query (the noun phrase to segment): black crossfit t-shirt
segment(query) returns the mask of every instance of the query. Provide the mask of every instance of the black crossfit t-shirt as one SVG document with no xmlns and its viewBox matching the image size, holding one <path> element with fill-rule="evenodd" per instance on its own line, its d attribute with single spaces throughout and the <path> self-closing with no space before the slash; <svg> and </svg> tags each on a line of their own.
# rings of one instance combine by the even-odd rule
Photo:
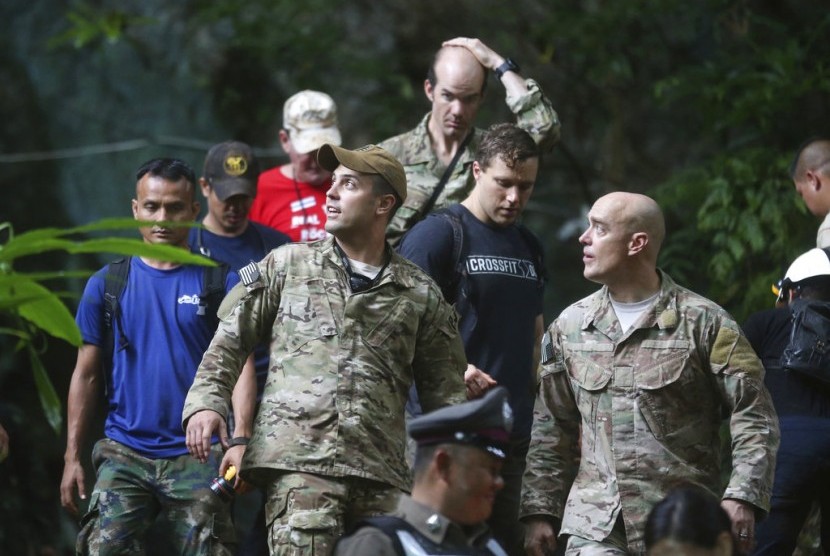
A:
<svg viewBox="0 0 830 556">
<path fill-rule="evenodd" d="M 530 435 L 535 384 L 533 364 L 536 318 L 543 313 L 543 285 L 534 265 L 534 252 L 517 226 L 491 227 L 481 222 L 463 205 L 454 205 L 447 209 L 460 218 L 464 231 L 464 251 L 460 254 L 469 275 L 472 305 L 476 314 L 475 327 L 465 340 L 465 350 L 468 362 L 491 375 L 501 385 L 508 389 L 514 416 L 513 438 L 526 438 Z M 425 270 L 446 293 L 454 272 L 452 224 L 446 218 L 432 214 L 418 223 L 403 238 L 398 248 L 401 254 Z"/>
</svg>

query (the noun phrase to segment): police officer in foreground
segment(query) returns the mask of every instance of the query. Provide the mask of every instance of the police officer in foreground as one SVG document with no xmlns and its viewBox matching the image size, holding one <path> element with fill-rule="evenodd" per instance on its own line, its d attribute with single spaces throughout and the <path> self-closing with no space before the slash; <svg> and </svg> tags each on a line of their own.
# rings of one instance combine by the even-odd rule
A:
<svg viewBox="0 0 830 556">
<path fill-rule="evenodd" d="M 411 496 L 403 496 L 394 515 L 373 518 L 363 521 L 351 536 L 344 537 L 335 548 L 335 556 L 374 554 L 379 556 L 448 554 L 507 555 L 491 535 L 485 523 L 491 512 L 495 495 L 504 485 L 500 472 L 509 441 L 513 418 L 506 388 L 497 386 L 480 399 L 440 409 L 410 420 L 407 431 L 417 444 L 414 467 L 414 483 Z"/>
</svg>

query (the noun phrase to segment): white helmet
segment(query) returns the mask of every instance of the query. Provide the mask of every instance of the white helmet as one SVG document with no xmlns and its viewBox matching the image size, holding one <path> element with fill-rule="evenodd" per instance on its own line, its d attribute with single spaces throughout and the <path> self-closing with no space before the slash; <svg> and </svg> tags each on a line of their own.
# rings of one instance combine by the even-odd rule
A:
<svg viewBox="0 0 830 556">
<path fill-rule="evenodd" d="M 830 258 L 825 250 L 818 248 L 814 248 L 797 257 L 787 270 L 784 280 L 794 284 L 806 279 L 818 276 L 826 275 L 830 275 Z"/>
</svg>

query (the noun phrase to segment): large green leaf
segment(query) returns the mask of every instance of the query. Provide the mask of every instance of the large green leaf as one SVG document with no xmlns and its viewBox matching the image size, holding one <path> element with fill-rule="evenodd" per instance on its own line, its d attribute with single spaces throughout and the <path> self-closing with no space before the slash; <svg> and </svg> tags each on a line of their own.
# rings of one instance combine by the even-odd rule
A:
<svg viewBox="0 0 830 556">
<path fill-rule="evenodd" d="M 17 275 L 0 275 L 0 307 L 13 306 L 16 300 L 23 298 L 25 302 L 17 305 L 17 314 L 51 335 L 65 340 L 75 346 L 80 346 L 82 342 L 80 333 L 70 312 L 57 296 L 36 282 L 25 277 Z"/>
<path fill-rule="evenodd" d="M 88 240 L 74 245 L 66 250 L 71 253 L 99 253 L 103 252 L 134 256 L 142 256 L 171 262 L 209 266 L 216 266 L 215 262 L 201 255 L 192 253 L 183 248 L 170 245 L 156 244 L 150 244 L 136 239 L 103 238 Z"/>
<path fill-rule="evenodd" d="M 92 224 L 66 229 L 48 228 L 27 232 L 10 238 L 5 245 L 0 246 L 0 262 L 11 262 L 18 258 L 56 250 L 61 250 L 71 253 L 110 253 L 151 257 L 173 262 L 208 265 L 214 264 L 203 257 L 189 254 L 186 250 L 172 246 L 145 243 L 142 239 L 111 237 L 107 238 L 76 240 L 66 239 L 62 236 L 117 229 L 129 229 L 153 223 L 142 222 L 130 219 L 107 219 Z M 194 223 L 171 223 L 167 222 L 163 225 L 170 227 L 191 227 Z"/>
<path fill-rule="evenodd" d="M 38 355 L 30 343 L 28 349 L 36 386 L 41 404 L 48 422 L 56 434 L 60 435 L 62 424 L 62 405 L 58 396 Z"/>
</svg>

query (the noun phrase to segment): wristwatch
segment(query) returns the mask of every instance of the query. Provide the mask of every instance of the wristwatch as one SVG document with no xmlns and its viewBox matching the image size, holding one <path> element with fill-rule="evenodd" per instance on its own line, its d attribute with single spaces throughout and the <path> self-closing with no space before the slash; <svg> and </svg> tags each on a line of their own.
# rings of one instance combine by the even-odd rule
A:
<svg viewBox="0 0 830 556">
<path fill-rule="evenodd" d="M 505 72 L 512 72 L 519 73 L 520 69 L 519 65 L 513 60 L 510 58 L 506 58 L 504 62 L 498 67 L 494 70 L 496 77 L 500 80 Z"/>
</svg>

